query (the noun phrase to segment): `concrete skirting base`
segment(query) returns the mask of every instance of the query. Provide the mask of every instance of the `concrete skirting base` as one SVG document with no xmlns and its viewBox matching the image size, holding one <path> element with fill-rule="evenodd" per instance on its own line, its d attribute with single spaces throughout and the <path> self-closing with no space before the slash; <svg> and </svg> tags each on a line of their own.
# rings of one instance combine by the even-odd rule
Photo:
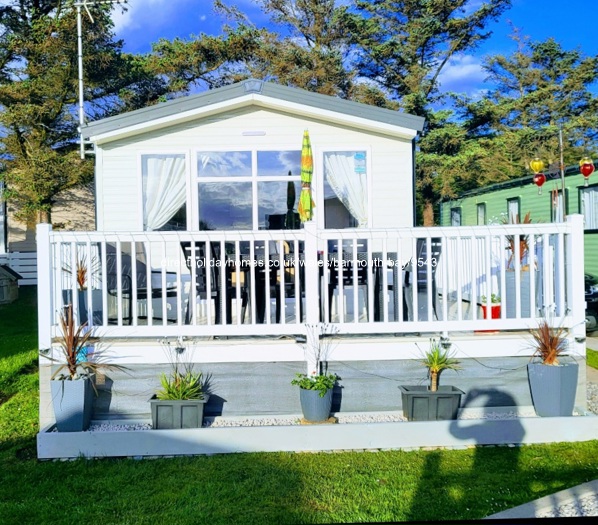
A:
<svg viewBox="0 0 598 525">
<path fill-rule="evenodd" d="M 413 449 L 425 447 L 440 447 L 459 448 L 476 445 L 527 444 L 537 443 L 586 441 L 596 439 L 598 424 L 598 416 L 576 416 L 547 418 L 524 418 L 504 420 L 477 419 L 424 422 L 355 423 L 350 424 L 207 428 L 199 429 L 58 433 L 48 428 L 37 435 L 38 459 L 90 457 L 132 457 L 287 451 L 303 452 L 378 449 Z"/>
</svg>

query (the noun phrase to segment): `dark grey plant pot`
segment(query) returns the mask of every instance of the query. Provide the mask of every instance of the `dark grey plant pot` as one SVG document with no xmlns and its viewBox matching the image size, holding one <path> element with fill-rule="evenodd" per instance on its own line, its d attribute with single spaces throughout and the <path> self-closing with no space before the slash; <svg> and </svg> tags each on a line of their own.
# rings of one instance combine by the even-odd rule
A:
<svg viewBox="0 0 598 525">
<path fill-rule="evenodd" d="M 320 392 L 317 390 L 309 390 L 300 388 L 300 401 L 304 419 L 311 422 L 318 422 L 327 420 L 330 416 L 330 412 L 332 403 L 333 389 L 328 389 L 324 397 L 320 397 Z"/>
<path fill-rule="evenodd" d="M 198 428 L 202 427 L 204 407 L 209 399 L 209 395 L 204 395 L 204 399 L 180 400 L 158 400 L 155 395 L 150 399 L 152 422 L 153 429 L 169 429 Z"/>
<path fill-rule="evenodd" d="M 533 404 L 537 415 L 543 417 L 549 417 L 572 416 L 577 386 L 578 372 L 578 363 L 569 363 L 556 366 L 537 363 L 529 363 L 527 367 L 528 371 L 528 377 Z"/>
<path fill-rule="evenodd" d="M 56 422 L 56 426 L 59 432 L 79 432 L 87 430 L 90 424 L 93 408 L 93 387 L 90 377 L 74 380 L 51 380 L 51 392 Z"/>
<path fill-rule="evenodd" d="M 437 392 L 430 391 L 427 386 L 417 385 L 419 386 L 398 386 L 401 392 L 403 413 L 406 418 L 410 421 L 451 420 L 457 418 L 461 397 L 464 392 L 453 386 L 439 386 Z"/>
</svg>

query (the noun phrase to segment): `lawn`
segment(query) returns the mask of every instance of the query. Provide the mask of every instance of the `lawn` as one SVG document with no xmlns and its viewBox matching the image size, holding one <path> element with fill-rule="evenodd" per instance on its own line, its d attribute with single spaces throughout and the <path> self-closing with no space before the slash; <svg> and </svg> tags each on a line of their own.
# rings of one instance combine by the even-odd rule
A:
<svg viewBox="0 0 598 525">
<path fill-rule="evenodd" d="M 19 303 L 0 308 L 0 523 L 66 523 L 137 524 L 324 523 L 477 519 L 598 477 L 598 441 L 517 447 L 481 447 L 464 450 L 398 451 L 372 452 L 239 454 L 152 460 L 115 459 L 38 462 L 35 457 L 35 436 L 37 429 L 36 313 L 34 289 L 21 287 Z"/>
</svg>

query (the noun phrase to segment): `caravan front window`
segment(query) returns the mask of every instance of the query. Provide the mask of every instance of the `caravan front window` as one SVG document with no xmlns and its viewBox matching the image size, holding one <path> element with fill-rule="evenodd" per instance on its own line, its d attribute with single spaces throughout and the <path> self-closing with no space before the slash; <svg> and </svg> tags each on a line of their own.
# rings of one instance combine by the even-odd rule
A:
<svg viewBox="0 0 598 525">
<path fill-rule="evenodd" d="M 159 154 L 157 155 L 142 155 L 141 160 L 143 204 L 143 229 L 151 231 L 158 230 L 187 230 L 187 179 L 186 158 L 185 154 Z"/>
<path fill-rule="evenodd" d="M 324 153 L 324 219 L 326 228 L 368 227 L 369 208 L 367 155 L 365 151 L 336 151 Z"/>
<path fill-rule="evenodd" d="M 300 150 L 280 150 L 264 151 L 248 150 L 246 151 L 205 151 L 197 153 L 197 185 L 199 230 L 208 230 L 292 229 L 300 227 L 297 211 L 300 188 Z"/>
</svg>

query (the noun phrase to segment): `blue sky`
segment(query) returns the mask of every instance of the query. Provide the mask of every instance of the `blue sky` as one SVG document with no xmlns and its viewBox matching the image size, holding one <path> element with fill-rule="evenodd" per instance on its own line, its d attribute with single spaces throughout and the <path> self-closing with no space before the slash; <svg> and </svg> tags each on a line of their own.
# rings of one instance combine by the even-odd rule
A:
<svg viewBox="0 0 598 525">
<path fill-rule="evenodd" d="M 513 0 L 513 7 L 505 13 L 500 21 L 489 28 L 493 33 L 492 37 L 474 52 L 460 56 L 451 61 L 441 77 L 443 89 L 472 94 L 484 89 L 484 74 L 480 66 L 483 56 L 497 52 L 508 53 L 515 50 L 515 45 L 509 38 L 514 25 L 533 40 L 543 40 L 552 36 L 566 49 L 581 48 L 586 55 L 598 54 L 598 38 L 593 20 L 598 12 L 598 0 Z M 151 44 L 161 38 L 172 39 L 176 37 L 187 38 L 201 33 L 218 34 L 224 21 L 212 13 L 212 0 L 128 0 L 128 11 L 123 14 L 117 6 L 113 15 L 117 36 L 125 41 L 125 50 L 132 52 L 148 52 Z M 267 21 L 254 0 L 229 0 L 244 12 L 255 25 L 263 26 Z M 484 0 L 473 0 L 472 5 L 481 4 Z"/>
</svg>

